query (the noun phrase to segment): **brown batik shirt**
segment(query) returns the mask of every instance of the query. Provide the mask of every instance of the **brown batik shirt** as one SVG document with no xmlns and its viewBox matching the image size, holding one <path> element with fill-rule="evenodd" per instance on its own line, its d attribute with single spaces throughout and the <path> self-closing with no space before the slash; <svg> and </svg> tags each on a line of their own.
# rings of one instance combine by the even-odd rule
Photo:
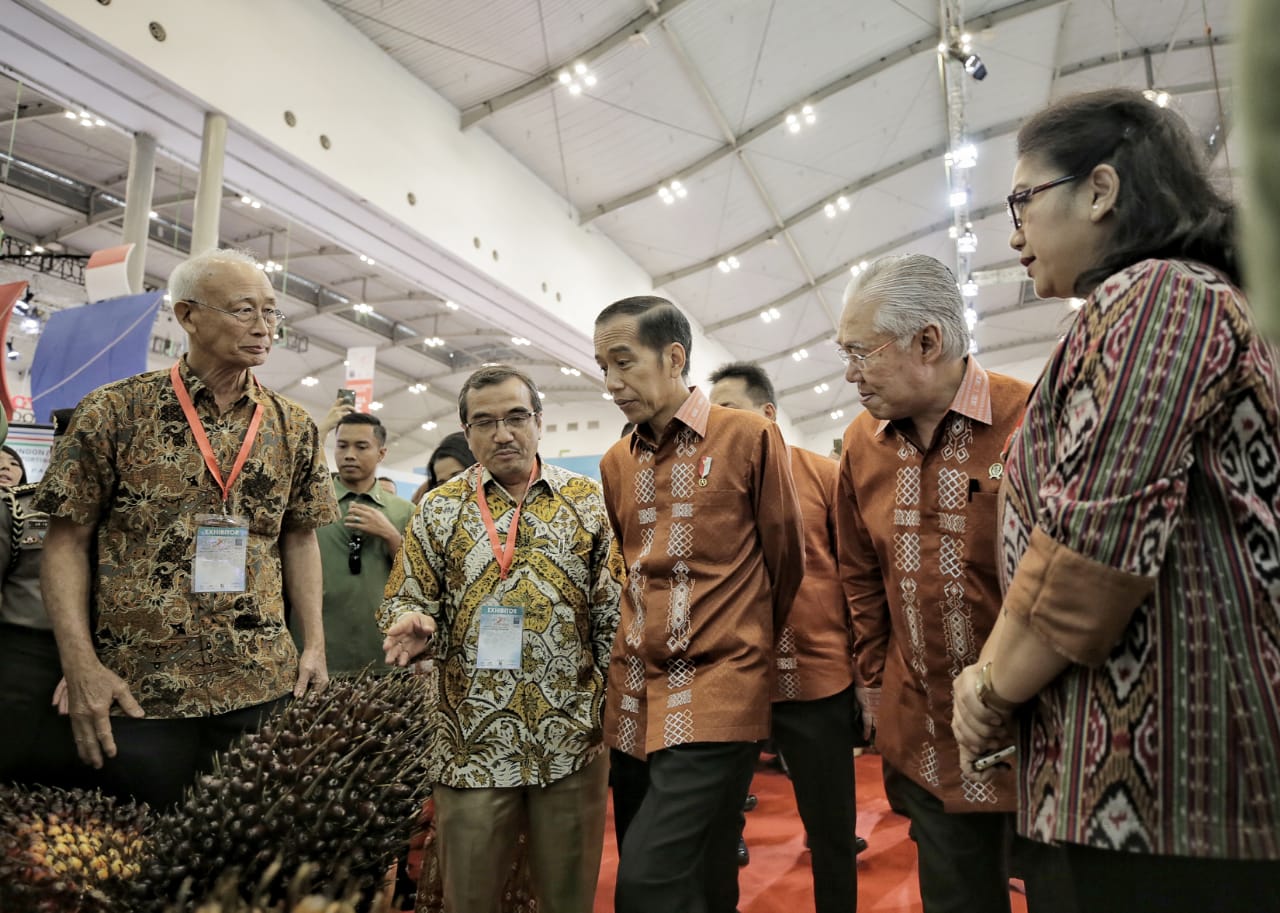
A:
<svg viewBox="0 0 1280 913">
<path fill-rule="evenodd" d="M 785 443 L 776 425 L 760 416 L 712 405 L 696 387 L 656 442 L 639 430 L 615 444 L 600 463 L 607 508 L 627 565 L 628 579 L 612 653 L 605 714 L 605 742 L 637 758 L 662 749 L 693 742 L 754 741 L 768 737 L 775 633 L 783 625 L 804 572 L 803 530 Z"/>
<path fill-rule="evenodd" d="M 976 660 L 1001 608 L 996 549 L 998 492 L 1003 474 L 1002 449 L 1020 418 L 1031 386 L 1011 377 L 985 372 L 971 356 L 959 389 L 926 451 L 892 424 L 862 412 L 845 432 L 840 470 L 838 518 L 841 572 L 854 623 L 856 677 L 860 685 L 882 688 L 875 743 L 887 761 L 939 799 L 948 812 L 1012 811 L 1015 806 L 1014 778 L 1008 770 L 984 784 L 962 773 L 952 729 L 952 679 Z"/>
<path fill-rule="evenodd" d="M 96 528 L 96 566 L 93 574 L 92 627 L 99 660 L 124 679 L 149 718 L 171 718 L 223 713 L 272 700 L 288 692 L 296 682 L 298 655 L 285 625 L 279 542 L 282 532 L 322 527 L 338 518 L 332 485 L 315 424 L 299 405 L 250 381 L 236 403 L 220 414 L 210 390 L 187 367 L 184 358 L 180 370 L 225 479 L 234 463 L 258 402 L 265 406 L 257 439 L 227 502 L 227 512 L 249 520 L 245 593 L 191 593 L 197 515 L 222 513 L 221 493 L 204 462 L 166 370 L 146 373 L 108 384 L 88 394 L 77 407 L 66 434 L 57 441 L 34 505 L 52 516 Z"/>
<path fill-rule="evenodd" d="M 851 620 L 837 569 L 837 539 L 836 498 L 838 462 L 803 448 L 789 447 L 792 476 L 803 518 L 805 541 L 805 574 L 788 617 L 778 634 L 775 646 L 776 679 L 773 694 L 773 701 L 810 701 L 834 695 L 851 686 L 853 679 Z"/>
</svg>

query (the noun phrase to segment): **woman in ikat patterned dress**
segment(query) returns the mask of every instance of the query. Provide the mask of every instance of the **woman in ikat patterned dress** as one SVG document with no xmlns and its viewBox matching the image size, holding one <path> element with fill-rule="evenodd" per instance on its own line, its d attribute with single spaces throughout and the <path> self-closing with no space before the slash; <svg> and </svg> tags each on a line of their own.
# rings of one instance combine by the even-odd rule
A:
<svg viewBox="0 0 1280 913">
<path fill-rule="evenodd" d="M 1031 910 L 1280 910 L 1280 473 L 1277 462 L 1280 388 L 1276 353 L 1259 335 L 1238 285 L 1233 207 L 1211 186 L 1201 147 L 1180 116 L 1127 89 L 1064 98 L 1020 128 L 1010 204 L 1011 242 L 1041 298 L 1087 298 L 1029 399 L 1021 430 L 1011 439 L 1001 515 L 1003 612 L 980 658 L 955 680 L 955 728 L 963 764 L 1016 741 L 1019 778 L 1018 829 L 1035 850 L 1027 879 Z"/>
</svg>

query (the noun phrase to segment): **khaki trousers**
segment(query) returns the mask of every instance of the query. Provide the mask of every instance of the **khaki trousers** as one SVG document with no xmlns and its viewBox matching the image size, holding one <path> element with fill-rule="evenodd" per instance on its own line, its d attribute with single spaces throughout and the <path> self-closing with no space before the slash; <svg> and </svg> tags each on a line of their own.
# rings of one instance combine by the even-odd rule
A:
<svg viewBox="0 0 1280 913">
<path fill-rule="evenodd" d="M 607 754 L 603 754 L 583 769 L 545 787 L 485 788 L 460 789 L 437 785 L 434 794 L 445 913 L 500 913 L 501 895 L 506 875 L 513 861 L 518 833 L 523 825 L 528 827 L 530 866 L 540 913 L 592 913 L 601 857 L 606 810 L 608 765 Z"/>
</svg>

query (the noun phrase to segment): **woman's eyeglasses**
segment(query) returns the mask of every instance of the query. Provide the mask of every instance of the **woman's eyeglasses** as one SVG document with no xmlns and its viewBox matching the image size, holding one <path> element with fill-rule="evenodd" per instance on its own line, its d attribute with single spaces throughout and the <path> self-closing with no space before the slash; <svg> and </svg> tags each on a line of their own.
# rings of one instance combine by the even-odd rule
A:
<svg viewBox="0 0 1280 913">
<path fill-rule="evenodd" d="M 1012 193 L 1007 196 L 1008 211 L 1015 231 L 1020 230 L 1022 226 L 1022 214 L 1026 205 L 1034 195 L 1062 184 L 1077 180 L 1082 175 L 1068 175 L 1022 190 Z"/>
</svg>

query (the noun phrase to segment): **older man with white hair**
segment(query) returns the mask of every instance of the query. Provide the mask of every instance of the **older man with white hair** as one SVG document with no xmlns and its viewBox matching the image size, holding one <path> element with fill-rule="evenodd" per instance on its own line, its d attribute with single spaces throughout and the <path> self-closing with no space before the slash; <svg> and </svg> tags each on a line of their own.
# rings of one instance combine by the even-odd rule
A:
<svg viewBox="0 0 1280 913">
<path fill-rule="evenodd" d="M 189 351 L 170 369 L 145 373 L 105 385 L 83 398 L 56 447 L 34 503 L 50 516 L 41 575 L 42 594 L 58 640 L 77 751 L 85 763 L 102 768 L 108 791 L 160 806 L 172 804 L 212 756 L 289 695 L 325 687 L 327 680 L 321 610 L 321 560 L 315 530 L 338 519 L 333 491 L 316 427 L 301 406 L 262 387 L 252 373 L 268 356 L 282 316 L 271 283 L 248 254 L 216 249 L 194 257 L 174 269 L 169 286 L 175 316 L 188 335 Z M 285 596 L 306 638 L 300 658 L 284 621 Z"/>
<path fill-rule="evenodd" d="M 983 784 L 961 769 L 951 727 L 953 678 L 977 657 L 1001 607 L 995 548 L 997 494 L 1003 474 L 1003 448 L 1019 422 L 1030 388 L 1025 382 L 984 370 L 970 353 L 963 303 L 953 273 L 932 256 L 912 255 L 879 259 L 848 286 L 837 342 L 848 382 L 857 384 L 865 411 L 850 424 L 843 441 L 837 507 L 840 570 L 853 621 L 856 694 L 883 758 L 886 790 L 908 813 L 918 848 L 920 889 L 925 913 L 1009 910 L 1007 843 L 1016 796 L 1008 773 Z"/>
</svg>

